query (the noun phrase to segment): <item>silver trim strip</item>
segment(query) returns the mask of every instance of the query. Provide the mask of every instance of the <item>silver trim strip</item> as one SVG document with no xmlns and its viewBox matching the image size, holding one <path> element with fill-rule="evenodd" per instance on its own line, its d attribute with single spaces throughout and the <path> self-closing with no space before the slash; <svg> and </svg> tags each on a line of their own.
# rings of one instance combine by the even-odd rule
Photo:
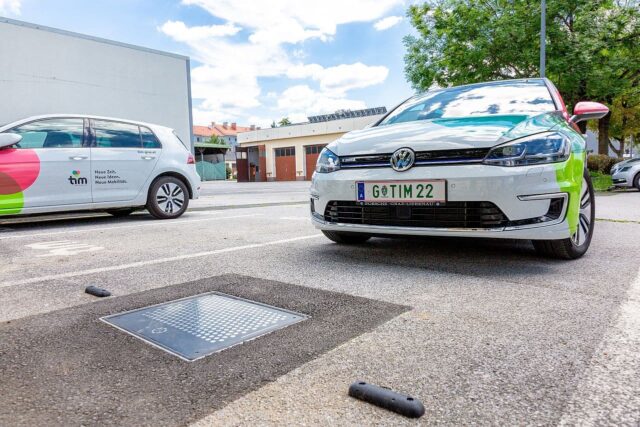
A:
<svg viewBox="0 0 640 427">
<path fill-rule="evenodd" d="M 504 231 L 505 227 L 493 228 L 445 228 L 423 227 L 407 227 L 387 226 L 359 224 L 352 224 L 328 222 L 320 219 L 312 215 L 312 220 L 319 223 L 319 224 L 331 227 L 340 227 L 340 228 L 357 230 L 358 229 L 376 229 L 390 231 L 396 231 L 401 234 L 404 231 L 427 232 L 450 232 L 454 233 L 461 232 L 461 233 L 468 232 L 486 232 L 487 234 L 498 233 Z"/>
<path fill-rule="evenodd" d="M 565 202 L 568 198 L 568 193 L 562 192 L 558 192 L 560 193 L 550 193 L 531 195 L 526 195 L 518 196 L 518 199 L 522 201 L 536 200 L 540 200 L 558 198 L 563 198 Z"/>
</svg>

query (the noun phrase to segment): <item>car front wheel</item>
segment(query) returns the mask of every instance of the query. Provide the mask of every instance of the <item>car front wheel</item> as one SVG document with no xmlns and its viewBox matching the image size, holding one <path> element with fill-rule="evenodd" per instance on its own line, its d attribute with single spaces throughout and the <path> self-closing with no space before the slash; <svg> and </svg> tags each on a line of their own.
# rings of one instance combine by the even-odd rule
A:
<svg viewBox="0 0 640 427">
<path fill-rule="evenodd" d="M 534 240 L 533 244 L 538 253 L 554 258 L 565 259 L 575 259 L 579 258 L 585 254 L 590 244 L 593 233 L 595 221 L 595 198 L 593 186 L 589 174 L 585 171 L 583 177 L 582 187 L 580 195 L 580 200 L 577 229 L 570 238 L 558 240 Z"/>
<path fill-rule="evenodd" d="M 147 202 L 147 208 L 151 215 L 158 219 L 172 219 L 180 217 L 186 211 L 189 201 L 188 191 L 186 185 L 180 180 L 174 177 L 169 176 L 165 176 L 156 180 L 152 185 L 149 191 Z"/>
</svg>

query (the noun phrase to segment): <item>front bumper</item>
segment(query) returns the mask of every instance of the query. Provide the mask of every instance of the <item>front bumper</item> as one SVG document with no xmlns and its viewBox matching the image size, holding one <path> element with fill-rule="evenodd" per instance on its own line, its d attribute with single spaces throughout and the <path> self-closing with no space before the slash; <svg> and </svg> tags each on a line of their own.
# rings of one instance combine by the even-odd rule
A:
<svg viewBox="0 0 640 427">
<path fill-rule="evenodd" d="M 405 172 L 396 172 L 389 168 L 365 169 L 348 169 L 326 174 L 314 174 L 311 187 L 312 213 L 313 224 L 320 230 L 370 233 L 374 234 L 485 237 L 527 239 L 562 239 L 570 237 L 566 214 L 571 190 L 582 182 L 559 182 L 557 170 L 564 164 L 552 164 L 539 166 L 517 167 L 500 167 L 484 165 L 470 165 L 415 167 Z M 552 198 L 564 197 L 564 205 L 561 215 L 556 219 L 544 222 L 483 228 L 452 228 L 359 224 L 334 222 L 324 215 L 328 203 L 334 201 L 356 201 L 356 182 L 371 180 L 413 180 L 417 179 L 445 179 L 447 183 L 447 202 L 492 202 L 502 211 L 511 224 L 543 217 L 549 212 Z"/>
<path fill-rule="evenodd" d="M 619 187 L 633 187 L 633 174 L 631 170 L 626 170 L 628 171 L 613 173 L 612 176 L 612 181 L 614 186 Z"/>
</svg>

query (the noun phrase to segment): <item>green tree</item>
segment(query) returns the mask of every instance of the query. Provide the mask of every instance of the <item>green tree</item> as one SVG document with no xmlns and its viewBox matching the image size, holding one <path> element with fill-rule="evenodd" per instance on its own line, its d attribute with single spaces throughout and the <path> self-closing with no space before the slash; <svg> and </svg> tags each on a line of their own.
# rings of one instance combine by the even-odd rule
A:
<svg viewBox="0 0 640 427">
<path fill-rule="evenodd" d="M 222 144 L 225 142 L 217 135 L 214 134 L 210 137 L 209 142 L 211 144 Z"/>
<path fill-rule="evenodd" d="M 418 35 L 405 37 L 404 41 L 407 51 L 405 58 L 405 70 L 407 78 L 416 89 L 424 90 L 434 85 L 445 86 L 500 79 L 534 77 L 539 75 L 540 0 L 432 0 L 409 8 L 408 15 Z M 637 89 L 640 83 L 640 2 L 636 0 L 547 0 L 547 76 L 556 83 L 570 109 L 580 100 L 594 99 L 614 107 L 614 100 Z M 611 116 L 607 117 L 599 122 L 599 144 L 601 152 L 606 152 Z"/>
<path fill-rule="evenodd" d="M 289 118 L 287 117 L 283 117 L 278 123 L 278 125 L 282 127 L 282 126 L 286 126 L 291 125 L 291 122 Z"/>
<path fill-rule="evenodd" d="M 272 121 L 271 128 L 276 128 L 277 126 L 276 122 L 274 121 L 276 120 Z"/>
<path fill-rule="evenodd" d="M 630 90 L 623 93 L 613 100 L 611 112 L 610 129 L 610 135 L 619 141 L 619 148 L 612 146 L 613 151 L 617 154 L 618 157 L 622 157 L 625 151 L 625 147 L 627 143 L 631 143 L 637 146 L 640 142 L 640 90 Z"/>
</svg>

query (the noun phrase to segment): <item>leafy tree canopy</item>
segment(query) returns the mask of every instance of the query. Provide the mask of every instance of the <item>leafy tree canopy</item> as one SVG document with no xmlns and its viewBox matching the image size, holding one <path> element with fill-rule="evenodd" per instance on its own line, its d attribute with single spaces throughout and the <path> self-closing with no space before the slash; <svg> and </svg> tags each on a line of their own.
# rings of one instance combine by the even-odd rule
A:
<svg viewBox="0 0 640 427">
<path fill-rule="evenodd" d="M 287 117 L 283 117 L 278 123 L 279 126 L 286 126 L 291 125 L 291 122 L 289 118 Z"/>
<path fill-rule="evenodd" d="M 540 21 L 540 0 L 431 0 L 409 8 L 408 15 L 418 34 L 405 37 L 404 41 L 407 51 L 405 58 L 405 70 L 407 78 L 417 90 L 426 90 L 434 85 L 446 86 L 501 79 L 535 77 L 539 75 Z M 612 107 L 612 125 L 614 133 L 629 135 L 632 131 L 622 120 L 623 116 L 636 118 L 625 123 L 636 121 L 640 106 L 640 0 L 547 0 L 547 65 L 546 74 L 559 88 L 569 109 L 579 100 L 598 100 Z M 625 113 L 619 108 L 624 104 Z"/>
</svg>

